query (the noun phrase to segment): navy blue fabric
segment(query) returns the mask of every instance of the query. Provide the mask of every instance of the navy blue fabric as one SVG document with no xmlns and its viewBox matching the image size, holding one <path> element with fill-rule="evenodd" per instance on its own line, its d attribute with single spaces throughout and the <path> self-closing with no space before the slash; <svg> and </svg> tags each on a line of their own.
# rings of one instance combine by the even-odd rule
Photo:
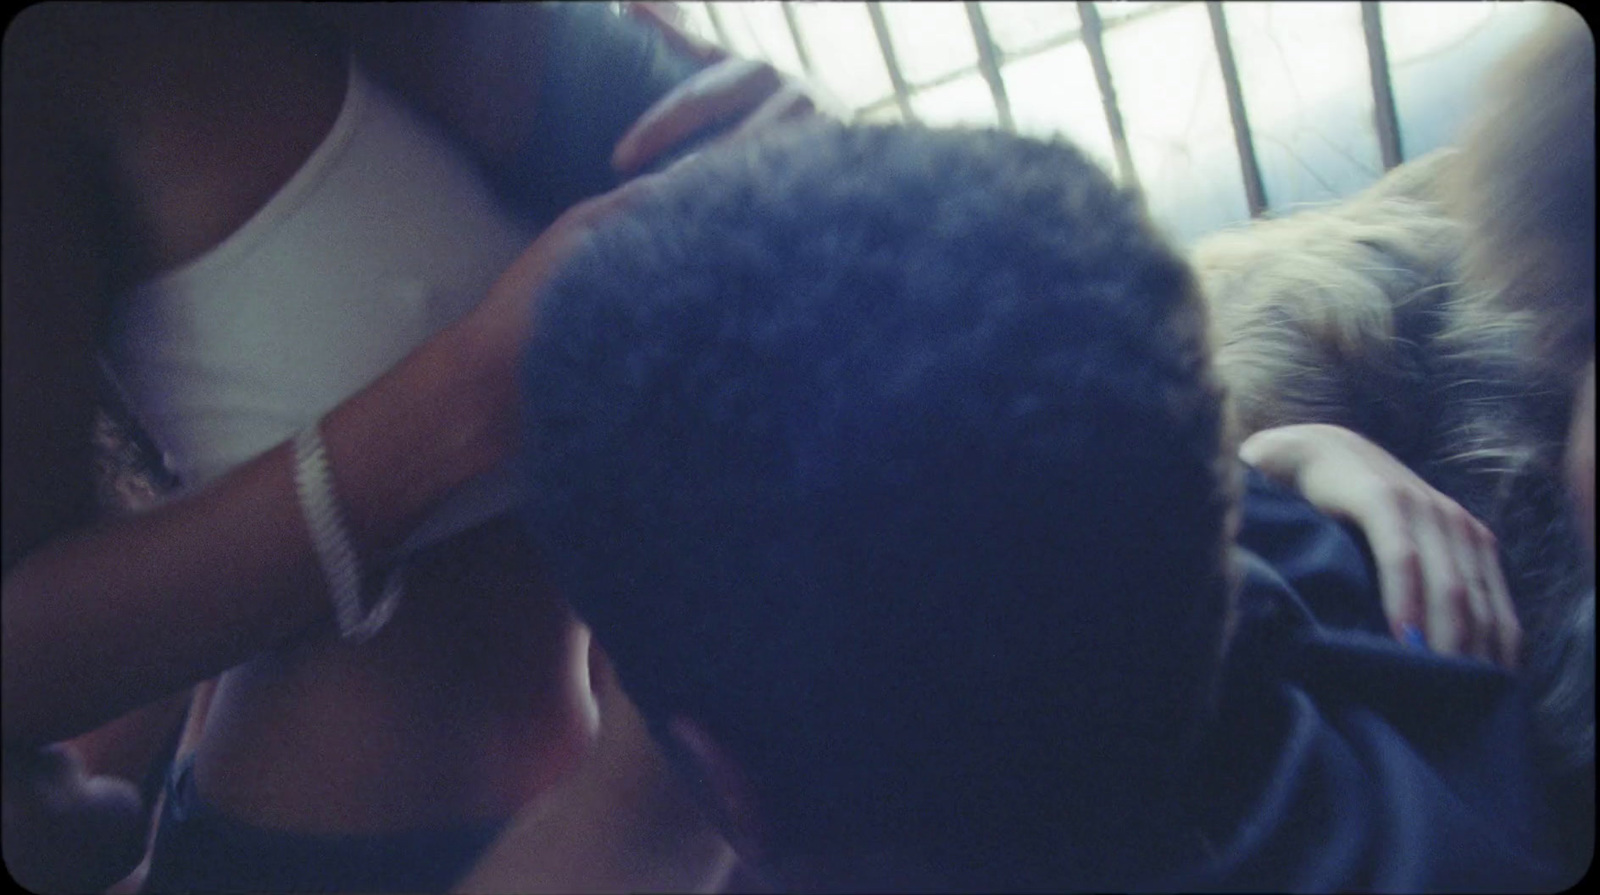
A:
<svg viewBox="0 0 1600 895">
<path fill-rule="evenodd" d="M 194 787 L 191 760 L 176 765 L 169 781 L 150 869 L 142 891 L 149 893 L 184 893 L 445 892 L 459 880 L 504 827 L 503 823 L 485 823 L 439 830 L 373 835 L 312 836 L 258 828 L 229 817 L 203 801 Z"/>
<path fill-rule="evenodd" d="M 497 832 L 497 825 L 381 836 L 312 837 L 254 828 L 220 814 L 197 798 L 187 766 L 172 772 L 151 870 L 145 892 L 222 892 L 443 891 L 464 873 Z M 615 143 L 644 110 L 700 68 L 700 63 L 671 51 L 652 29 L 622 17 L 603 3 L 552 4 L 552 27 L 544 65 L 539 129 L 525 152 L 526 163 L 516 182 L 498 184 L 516 196 L 533 196 L 550 217 L 577 201 L 615 187 L 620 181 L 609 162 Z M 656 169 L 694 146 L 692 141 L 651 167 Z"/>
<path fill-rule="evenodd" d="M 1229 651 L 1217 724 L 1194 778 L 1193 809 L 1201 819 L 1207 855 L 1201 867 L 1167 881 L 1160 888 L 1193 891 L 1537 892 L 1562 890 L 1575 883 L 1582 868 L 1561 870 L 1552 853 L 1553 832 L 1531 751 L 1531 731 L 1525 693 L 1514 677 L 1484 662 L 1442 657 L 1398 643 L 1387 635 L 1369 556 L 1352 533 L 1251 470 L 1236 555 L 1242 575 L 1238 625 Z M 309 837 L 256 829 L 224 817 L 198 799 L 185 766 L 172 779 L 146 892 L 444 891 L 465 872 L 498 831 L 497 826 L 373 837 Z"/>
<path fill-rule="evenodd" d="M 1550 852 L 1552 831 L 1532 755 L 1530 717 L 1524 691 L 1513 676 L 1487 663 L 1439 656 L 1397 642 L 1387 635 L 1370 557 L 1355 535 L 1250 469 L 1237 557 L 1243 576 L 1238 626 L 1228 657 L 1220 714 L 1194 796 L 1206 830 L 1208 866 L 1175 885 L 1185 889 L 1300 891 L 1555 891 L 1577 881 L 1558 870 Z"/>
</svg>

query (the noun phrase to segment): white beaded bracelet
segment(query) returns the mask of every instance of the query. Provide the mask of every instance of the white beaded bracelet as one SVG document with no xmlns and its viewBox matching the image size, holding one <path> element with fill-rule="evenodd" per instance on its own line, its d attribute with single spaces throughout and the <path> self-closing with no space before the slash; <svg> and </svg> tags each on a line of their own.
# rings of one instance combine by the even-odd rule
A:
<svg viewBox="0 0 1600 895">
<path fill-rule="evenodd" d="M 382 593 L 375 605 L 363 614 L 362 603 L 362 578 L 360 563 L 352 544 L 335 495 L 325 449 L 317 422 L 296 434 L 293 443 L 297 494 L 328 589 L 340 635 L 346 641 L 360 643 L 374 636 L 393 615 L 403 590 L 402 566 L 397 563 L 386 577 Z"/>
</svg>

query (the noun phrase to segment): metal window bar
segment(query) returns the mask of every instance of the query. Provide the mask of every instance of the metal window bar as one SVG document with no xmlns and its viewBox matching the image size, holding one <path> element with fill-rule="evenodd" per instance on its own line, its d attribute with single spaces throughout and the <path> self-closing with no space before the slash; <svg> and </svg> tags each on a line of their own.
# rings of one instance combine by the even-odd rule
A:
<svg viewBox="0 0 1600 895">
<path fill-rule="evenodd" d="M 886 20 L 879 2 L 867 2 L 866 7 L 894 92 L 894 99 L 906 121 L 916 121 L 910 101 L 910 89 L 899 67 L 890 39 Z"/>
<path fill-rule="evenodd" d="M 1000 68 L 1011 62 L 1029 58 L 1084 39 L 1082 29 L 1072 29 L 1045 41 L 1035 44 L 1015 53 L 1006 53 L 996 44 L 996 65 Z M 1173 0 L 1144 8 L 1113 20 L 1108 27 L 1115 28 L 1158 14 L 1183 4 L 1186 0 Z M 917 86 L 918 93 L 947 84 L 973 73 L 974 68 L 964 67 L 941 75 Z M 857 114 L 870 114 L 896 102 L 896 97 L 892 94 L 880 100 L 864 105 L 857 110 Z"/>
<path fill-rule="evenodd" d="M 780 4 L 788 31 L 795 49 L 797 57 L 804 72 L 808 78 L 814 77 L 814 70 L 807 46 L 801 34 L 796 14 L 791 3 L 786 0 Z"/>
<path fill-rule="evenodd" d="M 1107 124 L 1121 177 L 1128 186 L 1138 189 L 1138 178 L 1126 137 L 1126 133 L 1102 39 L 1103 25 L 1093 2 L 1078 2 L 1076 6 L 1080 17 L 1082 38 L 1089 56 L 1101 97 Z"/>
<path fill-rule="evenodd" d="M 733 46 L 727 27 L 718 9 L 718 4 L 711 2 L 702 3 L 708 14 L 709 19 L 717 37 L 718 43 L 723 47 L 731 50 Z"/>
<path fill-rule="evenodd" d="M 978 64 L 944 74 L 916 88 L 918 93 L 978 72 L 988 83 L 1001 126 L 1016 130 L 1001 70 L 1009 62 L 1026 58 L 1082 40 L 1095 72 L 1119 170 L 1130 187 L 1139 185 L 1104 49 L 1103 31 L 1166 12 L 1182 2 L 1161 2 L 1106 22 L 1101 19 L 1095 2 L 1076 2 L 1082 27 L 1009 55 L 995 43 L 979 3 L 966 2 L 967 17 L 979 55 Z M 1267 197 L 1255 152 L 1237 67 L 1221 2 L 1208 0 L 1207 7 L 1230 115 L 1230 123 L 1240 159 L 1241 178 L 1252 217 L 1262 215 L 1267 207 Z M 1391 169 L 1404 161 L 1386 46 L 1378 2 L 1364 0 L 1360 5 L 1374 99 L 1374 124 L 1385 169 Z M 857 115 L 869 115 L 895 103 L 907 120 L 916 120 L 910 101 L 913 90 L 901 74 L 880 3 L 868 2 L 866 6 L 894 93 L 855 110 Z M 790 2 L 781 3 L 802 65 L 810 72 L 812 65 Z M 720 43 L 729 46 L 727 30 L 714 2 L 704 3 Z"/>
<path fill-rule="evenodd" d="M 970 29 L 976 45 L 979 59 L 979 68 L 988 86 L 996 108 L 998 121 L 1001 127 L 1010 132 L 1016 130 L 1008 97 L 1000 69 L 1001 54 L 995 45 L 978 2 L 964 3 Z"/>
<path fill-rule="evenodd" d="M 1251 215 L 1258 218 L 1267 207 L 1265 190 L 1253 146 L 1242 90 L 1221 4 L 1215 0 L 1208 0 L 1206 7 L 1210 20 L 1241 169 L 1241 173 Z"/>
<path fill-rule="evenodd" d="M 1404 160 L 1380 11 L 1376 2 L 1361 2 L 1360 7 L 1374 100 L 1374 122 L 1384 168 L 1390 171 Z"/>
</svg>

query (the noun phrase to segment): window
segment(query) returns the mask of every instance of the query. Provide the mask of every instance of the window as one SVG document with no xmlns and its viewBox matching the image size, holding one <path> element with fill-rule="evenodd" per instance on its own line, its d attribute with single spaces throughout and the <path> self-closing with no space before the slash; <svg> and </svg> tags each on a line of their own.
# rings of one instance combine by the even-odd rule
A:
<svg viewBox="0 0 1600 895">
<path fill-rule="evenodd" d="M 1400 162 L 1453 142 L 1473 103 L 1473 83 L 1538 23 L 1546 4 L 1477 2 L 1212 2 L 756 2 L 678 2 L 685 28 L 742 55 L 763 58 L 822 87 L 860 120 L 916 120 L 939 126 L 995 126 L 1026 134 L 1071 138 L 1122 180 L 1144 190 L 1153 214 L 1182 241 L 1260 215 L 1351 195 Z"/>
</svg>

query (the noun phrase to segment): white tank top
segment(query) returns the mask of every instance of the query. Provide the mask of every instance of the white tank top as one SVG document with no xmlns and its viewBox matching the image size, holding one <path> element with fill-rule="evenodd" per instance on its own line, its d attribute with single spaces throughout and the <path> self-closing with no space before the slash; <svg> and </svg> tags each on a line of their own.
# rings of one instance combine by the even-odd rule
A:
<svg viewBox="0 0 1600 895">
<path fill-rule="evenodd" d="M 236 232 L 208 253 L 132 291 L 114 319 L 103 357 L 130 408 L 188 491 L 199 487 L 282 442 L 382 374 L 435 332 L 469 311 L 536 233 L 501 207 L 474 167 L 442 133 L 368 78 L 352 62 L 344 105 L 326 138 L 278 193 Z M 504 469 L 463 486 L 405 544 L 410 549 L 441 539 L 508 509 L 515 503 L 514 477 Z"/>
</svg>

